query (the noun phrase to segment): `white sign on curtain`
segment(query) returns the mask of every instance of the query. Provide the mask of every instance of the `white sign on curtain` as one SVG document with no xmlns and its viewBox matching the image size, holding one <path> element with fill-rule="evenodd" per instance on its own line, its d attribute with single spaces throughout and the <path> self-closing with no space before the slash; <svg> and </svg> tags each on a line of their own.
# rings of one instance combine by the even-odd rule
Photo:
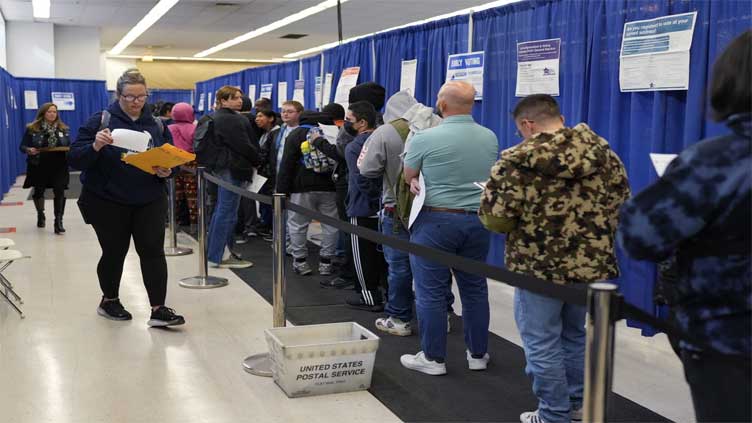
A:
<svg viewBox="0 0 752 423">
<path fill-rule="evenodd" d="M 214 104 L 212 101 L 212 92 L 210 92 L 206 94 L 208 99 L 207 102 L 207 110 L 209 111 L 214 110 Z"/>
<path fill-rule="evenodd" d="M 33 90 L 24 90 L 24 104 L 26 110 L 34 110 L 38 109 L 38 102 L 37 91 Z"/>
<path fill-rule="evenodd" d="M 319 75 L 315 79 L 315 97 L 316 107 L 319 108 L 322 106 L 322 79 Z"/>
<path fill-rule="evenodd" d="M 273 84 L 261 84 L 260 98 L 265 98 L 271 101 L 272 98 Z"/>
<path fill-rule="evenodd" d="M 75 110 L 75 94 L 71 92 L 51 92 L 52 101 L 57 107 L 58 111 L 71 111 Z"/>
<path fill-rule="evenodd" d="M 250 101 L 255 102 L 256 98 L 256 85 L 254 84 L 250 84 L 248 88 L 248 97 L 252 100 Z"/>
<path fill-rule="evenodd" d="M 331 101 L 331 92 L 333 80 L 333 73 L 327 73 L 324 79 L 322 91 L 323 95 L 322 100 L 322 106 L 328 105 Z"/>
<path fill-rule="evenodd" d="M 296 80 L 294 83 L 294 89 L 293 100 L 300 102 L 305 108 L 304 96 L 305 98 L 305 85 L 304 80 Z"/>
<path fill-rule="evenodd" d="M 516 97 L 523 97 L 534 94 L 548 94 L 552 96 L 559 96 L 559 67 L 561 38 L 554 39 L 531 41 L 517 44 L 517 64 Z"/>
<path fill-rule="evenodd" d="M 412 60 L 405 60 L 401 62 L 400 90 L 401 91 L 407 90 L 413 96 L 415 96 L 416 75 L 417 71 L 417 58 Z"/>
<path fill-rule="evenodd" d="M 457 80 L 463 80 L 473 85 L 476 91 L 475 100 L 482 100 L 483 96 L 484 60 L 484 52 L 469 53 L 449 55 L 447 67 L 446 82 Z"/>
<path fill-rule="evenodd" d="M 690 65 L 690 52 L 697 15 L 697 11 L 693 12 L 640 21 L 625 22 L 620 57 L 619 79 L 621 92 L 676 90 L 688 90 Z"/>
<path fill-rule="evenodd" d="M 283 103 L 288 100 L 288 89 L 287 85 L 288 85 L 286 81 L 281 81 L 279 82 L 278 83 L 278 107 L 280 107 L 281 108 Z"/>
<path fill-rule="evenodd" d="M 204 110 L 205 93 L 200 93 L 199 98 L 198 107 L 198 111 L 203 112 Z"/>
<path fill-rule="evenodd" d="M 346 111 L 349 105 L 349 91 L 356 85 L 360 71 L 360 67 L 352 67 L 350 68 L 344 69 L 341 75 L 336 89 L 334 102 L 340 104 Z"/>
</svg>

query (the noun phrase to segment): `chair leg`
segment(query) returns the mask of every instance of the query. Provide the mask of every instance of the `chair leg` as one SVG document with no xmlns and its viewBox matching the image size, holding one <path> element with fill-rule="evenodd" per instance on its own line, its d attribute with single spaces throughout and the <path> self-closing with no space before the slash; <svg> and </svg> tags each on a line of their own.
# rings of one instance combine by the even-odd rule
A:
<svg viewBox="0 0 752 423">
<path fill-rule="evenodd" d="M 5 293 L 0 290 L 0 296 L 2 296 L 6 301 L 9 304 L 17 311 L 21 318 L 25 318 L 23 311 L 8 297 L 6 293 Z"/>
<path fill-rule="evenodd" d="M 22 299 L 15 291 L 10 281 L 1 274 L 0 275 L 0 285 L 2 285 L 20 304 L 24 304 L 23 300 Z M 8 293 L 7 291 L 6 294 Z"/>
</svg>

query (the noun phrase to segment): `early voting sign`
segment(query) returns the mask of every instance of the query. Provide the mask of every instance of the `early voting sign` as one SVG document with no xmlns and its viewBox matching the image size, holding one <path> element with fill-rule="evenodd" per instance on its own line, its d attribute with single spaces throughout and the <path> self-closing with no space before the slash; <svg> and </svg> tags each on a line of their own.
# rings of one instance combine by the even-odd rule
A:
<svg viewBox="0 0 752 423">
<path fill-rule="evenodd" d="M 621 50 L 619 76 L 621 92 L 676 90 L 687 90 L 689 82 L 690 53 L 697 12 L 673 15 L 648 20 L 625 22 Z"/>
<path fill-rule="evenodd" d="M 260 96 L 261 98 L 265 98 L 271 100 L 272 96 L 273 86 L 273 84 L 263 84 L 261 85 Z"/>
<path fill-rule="evenodd" d="M 517 62 L 516 97 L 523 97 L 534 94 L 548 94 L 552 96 L 559 96 L 559 69 L 561 38 L 524 42 L 517 44 Z"/>
<path fill-rule="evenodd" d="M 473 85 L 476 92 L 475 100 L 482 100 L 483 94 L 484 52 L 474 52 L 470 53 L 449 55 L 448 59 L 446 81 L 447 82 L 455 80 L 463 80 Z"/>
<path fill-rule="evenodd" d="M 70 92 L 51 92 L 52 101 L 57 107 L 58 111 L 71 111 L 75 110 L 75 97 L 74 93 Z"/>
</svg>

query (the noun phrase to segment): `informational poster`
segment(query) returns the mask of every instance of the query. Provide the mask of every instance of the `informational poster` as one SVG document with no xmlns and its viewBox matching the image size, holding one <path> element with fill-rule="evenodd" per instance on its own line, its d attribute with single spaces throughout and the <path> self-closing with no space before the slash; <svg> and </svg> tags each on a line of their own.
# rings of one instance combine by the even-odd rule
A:
<svg viewBox="0 0 752 423">
<path fill-rule="evenodd" d="M 534 94 L 548 94 L 552 96 L 559 96 L 559 71 L 561 38 L 551 39 L 517 43 L 517 66 L 516 97 L 523 97 Z"/>
<path fill-rule="evenodd" d="M 278 107 L 282 107 L 283 103 L 288 100 L 288 90 L 287 85 L 288 85 L 286 81 L 282 81 L 278 82 Z"/>
<path fill-rule="evenodd" d="M 473 85 L 476 92 L 475 100 L 482 100 L 483 93 L 484 60 L 485 52 L 474 52 L 469 53 L 449 55 L 448 59 L 446 81 L 463 80 Z"/>
<path fill-rule="evenodd" d="M 352 88 L 357 85 L 357 82 L 360 71 L 360 67 L 352 67 L 344 69 L 340 77 L 335 93 L 334 102 L 340 104 L 346 111 L 349 105 L 349 93 Z"/>
<path fill-rule="evenodd" d="M 214 110 L 214 104 L 212 101 L 212 94 L 210 91 L 207 95 L 208 100 L 207 101 L 207 110 L 209 111 Z"/>
<path fill-rule="evenodd" d="M 650 157 L 655 169 L 658 176 L 662 176 L 670 163 L 677 157 L 677 154 L 663 154 L 651 153 Z"/>
<path fill-rule="evenodd" d="M 322 78 L 318 75 L 315 79 L 315 97 L 316 107 L 318 108 L 322 107 L 322 83 L 323 85 Z"/>
<path fill-rule="evenodd" d="M 70 92 L 51 92 L 52 101 L 57 107 L 58 111 L 71 111 L 75 110 L 75 97 L 74 93 Z"/>
<path fill-rule="evenodd" d="M 324 79 L 322 93 L 323 91 L 322 106 L 328 105 L 331 101 L 331 93 L 333 81 L 333 73 L 327 73 Z"/>
<path fill-rule="evenodd" d="M 293 100 L 299 102 L 305 107 L 304 99 L 305 95 L 305 87 L 304 80 L 296 80 L 294 83 L 294 87 Z"/>
<path fill-rule="evenodd" d="M 622 92 L 677 90 L 687 90 L 689 82 L 690 60 L 690 53 L 697 12 L 673 15 L 648 20 L 625 22 L 621 50 L 619 76 L 620 88 Z"/>
<path fill-rule="evenodd" d="M 416 75 L 417 71 L 417 58 L 412 60 L 403 60 L 401 63 L 400 91 L 404 91 L 406 90 L 413 96 L 415 96 Z"/>
<path fill-rule="evenodd" d="M 254 102 L 257 100 L 256 95 L 256 85 L 254 84 L 250 84 L 248 88 L 248 92 L 247 94 L 253 103 Z"/>
<path fill-rule="evenodd" d="M 37 91 L 33 90 L 24 90 L 24 104 L 26 110 L 34 110 L 38 109 L 38 102 Z"/>
<path fill-rule="evenodd" d="M 205 93 L 200 93 L 199 98 L 198 107 L 198 111 L 202 112 L 204 111 Z"/>
<path fill-rule="evenodd" d="M 272 98 L 273 84 L 261 84 L 260 98 L 265 98 L 271 100 Z"/>
</svg>

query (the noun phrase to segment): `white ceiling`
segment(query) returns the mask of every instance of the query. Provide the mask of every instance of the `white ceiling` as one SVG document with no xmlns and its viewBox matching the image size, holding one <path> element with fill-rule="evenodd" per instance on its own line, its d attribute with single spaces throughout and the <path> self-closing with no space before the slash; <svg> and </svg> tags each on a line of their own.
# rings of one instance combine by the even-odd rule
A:
<svg viewBox="0 0 752 423">
<path fill-rule="evenodd" d="M 162 56 L 189 56 L 245 33 L 317 4 L 323 0 L 182 0 L 121 54 L 142 55 L 148 52 L 150 45 L 152 54 Z M 343 25 L 343 38 L 347 38 L 377 31 L 483 4 L 490 0 L 350 0 L 342 5 Z M 100 28 L 102 50 L 109 50 L 156 4 L 157 0 L 52 0 L 51 19 L 44 21 L 62 25 L 93 26 Z M 337 40 L 336 7 L 210 56 L 216 58 L 270 59 Z M 0 8 L 7 21 L 33 21 L 31 0 L 0 0 Z M 310 34 L 299 40 L 282 39 L 278 37 L 291 33 Z M 217 5 L 218 2 L 233 4 L 228 6 Z"/>
</svg>

